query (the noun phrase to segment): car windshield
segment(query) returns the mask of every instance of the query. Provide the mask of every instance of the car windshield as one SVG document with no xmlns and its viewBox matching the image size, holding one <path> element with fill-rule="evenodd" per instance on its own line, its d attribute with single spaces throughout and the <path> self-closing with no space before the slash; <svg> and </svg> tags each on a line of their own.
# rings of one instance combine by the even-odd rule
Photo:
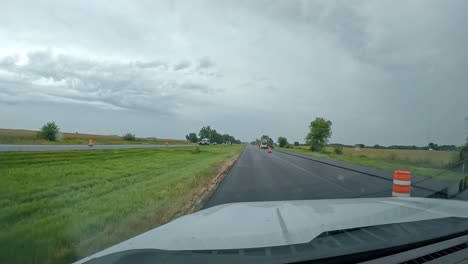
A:
<svg viewBox="0 0 468 264">
<path fill-rule="evenodd" d="M 82 263 L 93 261 L 133 263 L 161 258 L 182 257 L 182 262 L 281 262 L 329 259 L 373 252 L 365 261 L 466 235 L 468 212 L 468 69 L 468 1 L 458 0 L 375 1 L 299 0 L 107 1 L 3 1 L 0 6 L 0 235 L 0 263 Z"/>
</svg>

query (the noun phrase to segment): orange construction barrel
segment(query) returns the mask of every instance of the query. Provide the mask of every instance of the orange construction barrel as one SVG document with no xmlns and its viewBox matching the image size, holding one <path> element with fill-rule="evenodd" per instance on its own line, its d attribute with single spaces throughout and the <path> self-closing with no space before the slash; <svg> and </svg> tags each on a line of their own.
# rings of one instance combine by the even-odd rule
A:
<svg viewBox="0 0 468 264">
<path fill-rule="evenodd" d="M 410 197 L 411 191 L 411 173 L 408 171 L 403 169 L 399 169 L 394 172 L 393 179 L 392 196 L 395 197 Z"/>
</svg>

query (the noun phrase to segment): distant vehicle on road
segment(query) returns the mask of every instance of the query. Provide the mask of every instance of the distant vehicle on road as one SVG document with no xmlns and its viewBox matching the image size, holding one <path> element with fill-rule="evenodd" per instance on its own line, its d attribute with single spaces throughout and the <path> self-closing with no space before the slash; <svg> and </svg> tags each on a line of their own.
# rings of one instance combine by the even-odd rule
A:
<svg viewBox="0 0 468 264">
<path fill-rule="evenodd" d="M 199 143 L 199 145 L 210 145 L 210 140 L 207 138 L 203 138 Z"/>
<path fill-rule="evenodd" d="M 268 141 L 264 139 L 264 140 L 261 141 L 260 148 L 263 149 L 267 149 L 268 147 Z"/>
</svg>

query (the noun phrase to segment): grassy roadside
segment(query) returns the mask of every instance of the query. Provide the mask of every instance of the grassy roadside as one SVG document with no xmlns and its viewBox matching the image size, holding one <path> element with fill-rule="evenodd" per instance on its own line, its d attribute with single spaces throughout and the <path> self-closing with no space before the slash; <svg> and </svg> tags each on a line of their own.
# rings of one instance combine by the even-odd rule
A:
<svg viewBox="0 0 468 264">
<path fill-rule="evenodd" d="M 435 179 L 457 181 L 467 175 L 458 172 L 450 171 L 446 169 L 425 164 L 422 164 L 416 161 L 414 162 L 410 160 L 389 160 L 377 157 L 370 157 L 363 154 L 361 155 L 352 155 L 344 153 L 340 155 L 332 153 L 312 152 L 308 149 L 295 147 L 297 148 L 279 148 L 280 150 L 317 157 L 326 158 L 365 166 L 375 168 L 391 171 L 402 168 L 404 168 L 410 171 L 415 175 L 429 177 Z"/>
<path fill-rule="evenodd" d="M 66 144 L 77 145 L 88 145 L 88 139 L 92 138 L 95 145 L 108 144 L 166 144 L 166 142 L 170 144 L 189 144 L 191 143 L 185 140 L 150 138 L 138 138 L 133 141 L 125 141 L 121 136 L 113 135 L 96 135 L 92 134 L 70 133 L 61 133 L 60 136 L 61 140 L 51 142 L 46 140 L 36 138 L 37 131 L 12 129 L 0 129 L 0 144 L 51 144 L 62 145 Z"/>
<path fill-rule="evenodd" d="M 154 149 L 99 150 L 87 151 L 0 153 L 0 229 L 0 263 L 62 263 L 71 262 L 169 221 L 176 213 L 195 193 L 208 184 L 220 166 L 227 160 L 240 152 L 243 146 L 212 146 L 200 147 L 201 152 L 197 154 L 193 153 L 194 147 Z"/>
</svg>

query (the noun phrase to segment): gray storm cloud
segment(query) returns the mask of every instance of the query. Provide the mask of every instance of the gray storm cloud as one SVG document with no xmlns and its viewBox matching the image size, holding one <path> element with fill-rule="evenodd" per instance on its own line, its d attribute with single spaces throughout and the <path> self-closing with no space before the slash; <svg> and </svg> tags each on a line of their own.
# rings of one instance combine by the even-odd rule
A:
<svg viewBox="0 0 468 264">
<path fill-rule="evenodd" d="M 191 65 L 192 64 L 188 61 L 182 61 L 178 63 L 179 64 L 174 65 L 173 69 L 176 71 L 183 70 L 189 68 Z"/>
<path fill-rule="evenodd" d="M 399 2 L 387 1 L 254 1 L 149 2 L 116 1 L 112 6 L 94 1 L 66 2 L 61 1 L 31 2 L 12 1 L 2 4 L 0 15 L 0 108 L 10 114 L 0 118 L 3 127 L 37 128 L 37 123 L 25 113 L 58 107 L 64 112 L 76 113 L 78 108 L 106 110 L 106 117 L 115 112 L 122 118 L 105 125 L 120 129 L 128 123 L 140 128 L 139 133 L 151 136 L 179 137 L 204 125 L 209 125 L 249 141 L 263 133 L 274 137 L 285 136 L 291 141 L 303 141 L 309 122 L 319 115 L 332 120 L 334 125 L 333 142 L 375 144 L 407 144 L 424 145 L 432 141 L 442 144 L 462 144 L 467 136 L 464 121 L 468 113 L 468 73 L 468 31 L 462 26 L 468 24 L 468 2 L 461 0 L 448 1 L 424 0 Z M 170 122 L 164 126 L 163 135 L 154 135 L 160 128 L 150 129 L 146 124 L 164 122 L 158 114 L 171 115 Z M 95 114 L 89 126 L 99 131 L 105 114 Z M 79 129 L 70 122 L 66 125 L 72 130 Z M 137 119 L 146 125 L 134 124 Z"/>
<path fill-rule="evenodd" d="M 37 51 L 26 54 L 25 63 L 21 65 L 19 56 L 8 56 L 0 59 L 0 81 L 2 85 L 0 91 L 0 102 L 12 104 L 24 102 L 32 102 L 36 101 L 80 104 L 115 110 L 131 110 L 154 111 L 167 114 L 172 113 L 186 96 L 195 96 L 199 93 L 206 93 L 210 91 L 210 87 L 192 80 L 187 76 L 171 73 L 168 69 L 168 64 L 159 61 L 137 62 L 102 62 L 82 59 L 61 54 L 55 54 L 50 51 Z"/>
<path fill-rule="evenodd" d="M 214 64 L 211 60 L 210 58 L 206 57 L 204 58 L 203 58 L 199 60 L 198 69 L 201 69 L 210 68 L 214 66 Z"/>
</svg>

